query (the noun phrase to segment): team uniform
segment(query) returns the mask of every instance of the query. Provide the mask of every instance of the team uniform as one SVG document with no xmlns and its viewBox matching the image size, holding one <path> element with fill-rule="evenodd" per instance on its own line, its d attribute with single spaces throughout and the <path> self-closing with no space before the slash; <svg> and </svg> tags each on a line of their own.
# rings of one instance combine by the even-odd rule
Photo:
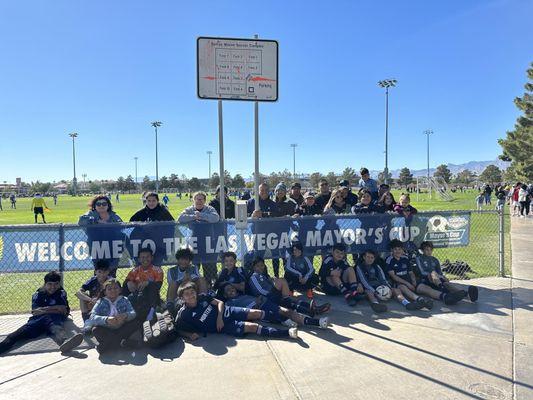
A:
<svg viewBox="0 0 533 400">
<path fill-rule="evenodd" d="M 335 262 L 332 255 L 328 255 L 324 260 L 319 271 L 320 280 L 322 289 L 326 294 L 331 295 L 340 295 L 341 293 L 340 289 L 331 285 L 327 282 L 327 278 L 330 276 L 332 271 L 336 269 L 341 269 L 341 280 L 345 270 L 352 267 L 343 259 L 337 262 Z M 347 282 L 342 282 L 347 284 Z"/>
<path fill-rule="evenodd" d="M 234 267 L 230 273 L 227 268 L 223 268 L 220 272 L 213 286 L 214 290 L 219 290 L 223 289 L 222 284 L 224 282 L 238 284 L 246 282 L 246 278 L 244 270 L 240 267 Z"/>
<path fill-rule="evenodd" d="M 288 283 L 290 290 L 297 290 L 302 291 L 314 288 L 319 284 L 319 278 L 315 273 L 313 265 L 308 257 L 303 256 L 295 257 L 289 254 L 287 257 L 287 261 L 285 267 L 285 274 L 284 276 Z M 298 281 L 302 278 L 306 278 L 306 284 L 302 284 Z"/>
<path fill-rule="evenodd" d="M 393 271 L 397 276 L 408 282 L 411 282 L 409 272 L 412 272 L 408 257 L 403 255 L 398 259 L 394 258 L 391 254 L 386 260 L 387 272 Z M 391 280 L 392 286 L 394 288 L 396 288 L 400 285 L 395 281 Z"/>
<path fill-rule="evenodd" d="M 203 333 L 217 333 L 217 326 L 218 310 L 217 306 L 211 304 L 213 297 L 203 294 L 198 296 L 196 307 L 191 307 L 184 305 L 178 310 L 176 318 L 176 326 L 178 330 L 202 332 Z M 250 310 L 246 308 L 229 306 L 225 305 L 223 317 L 224 326 L 221 332 L 234 336 L 243 336 L 245 326 L 244 321 L 246 321 Z"/>
<path fill-rule="evenodd" d="M 234 298 L 228 299 L 225 303 L 226 306 L 243 308 L 248 309 L 256 309 L 264 311 L 265 315 L 264 320 L 270 322 L 274 323 L 278 323 L 287 319 L 279 314 L 280 310 L 280 306 L 277 304 L 261 296 L 259 297 L 255 297 L 248 295 L 241 295 Z"/>
<path fill-rule="evenodd" d="M 448 292 L 442 284 L 438 286 L 434 284 L 430 278 L 431 272 L 436 272 L 440 277 L 443 276 L 439 260 L 435 257 L 431 256 L 427 256 L 422 254 L 422 255 L 417 256 L 416 261 L 419 279 L 419 283 L 427 285 L 434 289 L 439 291 Z"/>
<path fill-rule="evenodd" d="M 386 278 L 384 273 L 380 266 L 375 263 L 368 265 L 363 262 L 356 266 L 356 272 L 359 283 L 361 283 L 366 291 L 373 293 L 378 286 L 384 285 L 390 287 L 390 285 Z"/>
<path fill-rule="evenodd" d="M 190 280 L 194 282 L 200 278 L 200 274 L 197 266 L 191 264 L 184 270 L 177 266 L 170 268 L 167 272 L 167 282 L 176 282 L 179 286 L 184 280 L 187 273 L 189 276 Z"/>
<path fill-rule="evenodd" d="M 102 289 L 102 286 L 95 275 L 89 279 L 81 286 L 81 290 L 86 293 L 87 293 L 89 297 L 93 298 L 98 297 Z M 84 321 L 89 318 L 92 307 L 89 303 L 84 301 L 87 305 L 87 312 L 83 312 L 82 315 Z"/>
</svg>

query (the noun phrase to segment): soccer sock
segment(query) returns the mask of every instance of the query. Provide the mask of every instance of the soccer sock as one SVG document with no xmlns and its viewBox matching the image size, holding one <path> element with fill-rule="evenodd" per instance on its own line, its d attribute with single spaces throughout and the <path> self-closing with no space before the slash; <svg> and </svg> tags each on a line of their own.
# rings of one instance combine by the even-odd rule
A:
<svg viewBox="0 0 533 400">
<path fill-rule="evenodd" d="M 350 291 L 352 292 L 356 292 L 357 290 L 357 283 L 351 283 L 350 286 Z"/>
<path fill-rule="evenodd" d="M 309 317 L 304 317 L 304 325 L 311 326 L 319 326 L 320 324 L 318 319 Z"/>
<path fill-rule="evenodd" d="M 409 301 L 406 299 L 405 299 L 401 301 L 402 305 L 407 306 L 405 305 L 409 304 Z"/>
<path fill-rule="evenodd" d="M 280 329 L 272 327 L 265 326 L 259 325 L 257 330 L 256 333 L 261 336 L 266 337 L 275 337 L 273 338 L 288 337 L 289 335 L 289 331 L 285 329 Z"/>
<path fill-rule="evenodd" d="M 344 285 L 341 283 L 340 285 L 339 283 L 338 289 L 340 290 L 341 294 L 343 294 L 345 297 L 350 294 Z"/>
<path fill-rule="evenodd" d="M 442 302 L 445 298 L 446 294 L 443 292 L 441 292 L 439 296 L 439 298 Z"/>
</svg>

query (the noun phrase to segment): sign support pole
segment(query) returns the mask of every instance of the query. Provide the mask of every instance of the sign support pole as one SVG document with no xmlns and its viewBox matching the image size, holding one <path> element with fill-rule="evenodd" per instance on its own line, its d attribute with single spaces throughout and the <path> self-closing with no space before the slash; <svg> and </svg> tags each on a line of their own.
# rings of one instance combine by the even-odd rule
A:
<svg viewBox="0 0 533 400">
<path fill-rule="evenodd" d="M 223 135 L 223 115 L 222 100 L 218 100 L 218 114 L 219 136 L 219 153 L 220 175 L 220 190 L 219 194 L 220 212 L 220 219 L 225 219 L 225 191 L 224 178 L 225 174 L 224 165 L 224 158 Z"/>
<path fill-rule="evenodd" d="M 254 136 L 255 158 L 254 185 L 254 195 L 255 211 L 260 210 L 259 203 L 259 186 L 260 182 L 259 169 L 259 102 L 255 100 L 254 105 Z M 259 36 L 255 33 L 254 37 L 256 40 Z"/>
</svg>

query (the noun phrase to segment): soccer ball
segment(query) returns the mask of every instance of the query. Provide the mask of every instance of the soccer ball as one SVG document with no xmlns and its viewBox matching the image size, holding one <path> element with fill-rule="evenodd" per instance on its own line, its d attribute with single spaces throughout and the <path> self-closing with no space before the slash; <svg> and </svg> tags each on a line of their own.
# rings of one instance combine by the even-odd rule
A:
<svg viewBox="0 0 533 400">
<path fill-rule="evenodd" d="M 382 301 L 386 301 L 390 299 L 392 295 L 392 293 L 389 287 L 384 285 L 379 285 L 376 289 L 375 293 L 377 298 Z"/>
</svg>

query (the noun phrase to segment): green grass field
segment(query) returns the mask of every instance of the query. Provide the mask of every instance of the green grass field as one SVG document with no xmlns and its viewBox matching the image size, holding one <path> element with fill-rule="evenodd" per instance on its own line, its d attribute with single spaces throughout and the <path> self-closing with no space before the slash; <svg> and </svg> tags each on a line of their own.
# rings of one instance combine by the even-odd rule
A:
<svg viewBox="0 0 533 400">
<path fill-rule="evenodd" d="M 461 260 L 467 261 L 475 273 L 467 275 L 472 278 L 498 275 L 498 216 L 494 214 L 479 214 L 475 212 L 472 214 L 470 242 L 470 246 L 436 250 L 435 254 L 439 259 Z M 31 294 L 42 284 L 43 273 L 2 273 L 0 277 L 0 286 L 2 293 L 0 297 L 0 314 L 23 312 L 29 310 Z M 47 198 L 46 202 L 51 211 L 45 215 L 48 223 L 77 223 L 78 217 L 86 211 L 89 197 L 80 197 L 60 196 L 55 207 L 51 198 Z M 475 191 L 464 193 L 456 193 L 454 201 L 445 201 L 435 198 L 430 200 L 426 194 L 412 195 L 412 203 L 419 211 L 440 210 L 471 210 L 475 208 Z M 17 210 L 12 210 L 8 201 L 3 201 L 4 210 L 0 212 L 0 225 L 33 224 L 33 214 L 30 209 L 31 199 L 20 198 L 17 202 Z M 78 301 L 74 294 L 85 280 L 92 275 L 91 271 L 65 272 L 64 285 L 69 297 L 72 309 L 79 308 Z M 115 211 L 126 221 L 141 207 L 140 195 L 122 195 L 119 203 L 113 202 Z M 180 212 L 191 203 L 189 199 L 184 197 L 180 200 L 170 194 L 169 210 L 176 219 Z M 505 253 L 506 274 L 510 269 L 509 217 L 506 218 Z M 125 278 L 128 269 L 120 269 L 117 274 L 120 279 Z M 315 269 L 319 268 L 319 257 L 315 257 Z M 485 206 L 485 210 L 494 210 L 494 206 Z M 161 292 L 166 294 L 166 282 Z M 397 199 L 400 193 L 395 190 L 394 194 Z"/>
</svg>

